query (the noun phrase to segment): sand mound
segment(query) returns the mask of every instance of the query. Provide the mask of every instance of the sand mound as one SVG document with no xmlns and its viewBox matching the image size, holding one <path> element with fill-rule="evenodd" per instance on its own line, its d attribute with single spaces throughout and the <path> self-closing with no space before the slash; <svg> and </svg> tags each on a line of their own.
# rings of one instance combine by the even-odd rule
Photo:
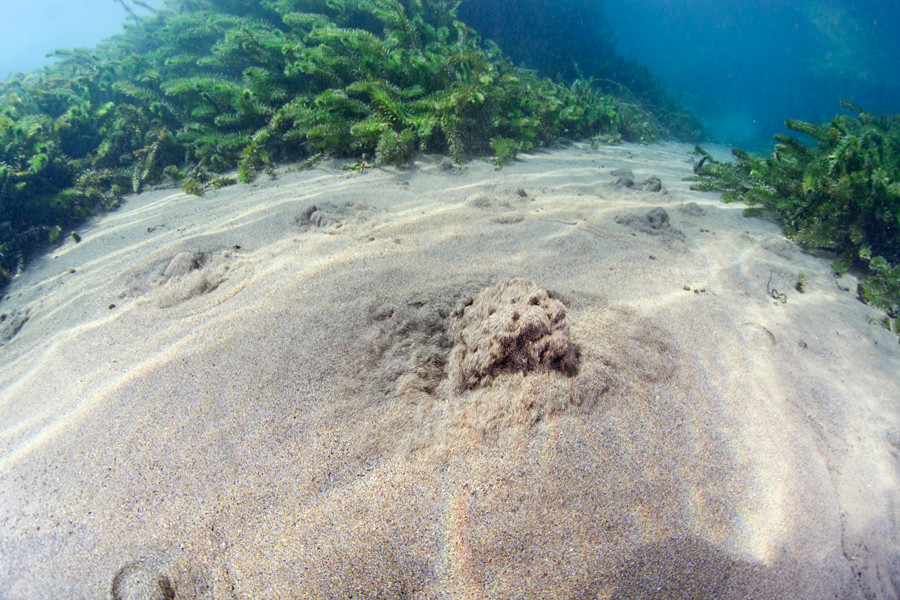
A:
<svg viewBox="0 0 900 600">
<path fill-rule="evenodd" d="M 515 278 L 500 283 L 485 290 L 477 296 L 472 305 L 464 308 L 451 327 L 454 344 L 449 363 L 449 376 L 458 390 L 472 389 L 489 383 L 500 373 L 528 373 L 536 371 L 557 371 L 571 375 L 577 371 L 579 352 L 570 335 L 565 306 L 562 302 L 530 281 Z"/>
<path fill-rule="evenodd" d="M 637 191 L 638 187 L 634 172 L 628 168 L 619 168 L 611 171 L 610 176 L 613 182 L 613 187 L 622 190 L 632 190 Z M 658 193 L 667 194 L 668 192 L 663 186 L 660 178 L 655 175 L 650 175 L 640 182 L 640 191 L 654 194 Z"/>
<path fill-rule="evenodd" d="M 479 192 L 466 197 L 464 201 L 466 206 L 484 209 L 492 208 L 501 204 L 498 199 L 484 192 Z"/>
<path fill-rule="evenodd" d="M 7 313 L 0 314 L 0 344 L 4 344 L 16 336 L 21 329 L 29 319 L 29 312 L 27 308 L 25 309 L 17 309 Z"/>
<path fill-rule="evenodd" d="M 668 380 L 675 370 L 676 356 L 661 327 L 625 307 L 603 304 L 602 310 L 578 311 L 573 323 L 562 300 L 527 280 L 516 277 L 486 288 L 473 282 L 421 292 L 401 301 L 374 300 L 362 309 L 361 360 L 356 364 L 353 384 L 341 396 L 364 396 L 368 400 L 335 415 L 335 420 L 371 423 L 351 445 L 354 454 L 388 456 L 413 453 L 427 448 L 437 456 L 459 451 L 474 441 L 496 442 L 502 438 L 519 435 L 555 416 L 564 414 L 588 419 L 598 406 L 610 406 L 632 395 L 649 396 L 652 389 Z"/>
<path fill-rule="evenodd" d="M 677 208 L 680 212 L 689 216 L 697 217 L 706 215 L 707 211 L 705 210 L 695 202 L 687 202 Z"/>
<path fill-rule="evenodd" d="M 316 205 L 312 205 L 301 214 L 299 221 L 302 228 L 321 229 L 337 228 L 341 227 L 341 223 L 334 215 L 327 211 L 319 209 Z"/>
<path fill-rule="evenodd" d="M 631 214 L 617 215 L 614 222 L 629 228 L 638 233 L 654 237 L 660 240 L 662 244 L 672 249 L 683 251 L 687 239 L 683 232 L 671 226 L 670 218 L 668 213 L 663 207 L 655 207 L 643 215 Z"/>
<path fill-rule="evenodd" d="M 189 252 L 181 252 L 175 256 L 166 268 L 163 274 L 164 281 L 169 281 L 175 278 L 185 276 L 190 272 L 199 268 L 204 256 Z"/>
<path fill-rule="evenodd" d="M 312 204 L 305 208 L 296 219 L 296 223 L 302 231 L 315 231 L 332 235 L 340 234 L 349 226 L 368 223 L 375 217 L 378 211 L 372 206 L 364 202 L 326 202 Z"/>
<path fill-rule="evenodd" d="M 222 251 L 212 254 L 183 252 L 175 256 L 170 262 L 164 271 L 162 277 L 157 284 L 158 288 L 154 293 L 154 298 L 158 306 L 162 308 L 171 307 L 195 297 L 211 292 L 226 280 L 230 266 L 232 255 L 230 251 Z"/>
<path fill-rule="evenodd" d="M 791 259 L 795 258 L 798 252 L 798 246 L 792 242 L 783 238 L 772 236 L 762 240 L 762 248 L 784 259 Z"/>
<path fill-rule="evenodd" d="M 178 252 L 173 256 L 157 260 L 146 267 L 139 267 L 127 279 L 121 297 L 148 298 L 160 308 L 168 308 L 213 291 L 227 279 L 233 257 L 232 252 L 228 250 L 208 251 L 195 250 Z"/>
<path fill-rule="evenodd" d="M 642 190 L 646 192 L 654 193 L 663 191 L 663 187 L 661 181 L 657 176 L 651 175 L 644 180 Z"/>
<path fill-rule="evenodd" d="M 620 168 L 611 171 L 610 175 L 614 181 L 615 185 L 621 188 L 633 188 L 635 183 L 633 170 L 626 168 Z"/>
<path fill-rule="evenodd" d="M 112 588 L 112 600 L 172 600 L 176 597 L 174 587 L 169 577 L 150 564 L 140 561 L 135 561 L 122 568 L 113 579 Z"/>
<path fill-rule="evenodd" d="M 671 228 L 669 215 L 665 209 L 658 207 L 651 210 L 643 216 L 632 214 L 621 215 L 616 217 L 615 222 L 619 224 L 631 227 L 642 233 L 653 235 L 660 235 L 669 233 Z"/>
<path fill-rule="evenodd" d="M 401 302 L 372 301 L 365 309 L 363 341 L 366 351 L 365 369 L 360 375 L 369 391 L 380 398 L 401 397 L 419 392 L 431 394 L 445 377 L 444 367 L 452 344 L 448 331 L 448 321 L 456 306 L 468 298 L 470 303 L 474 291 L 463 285 L 460 289 L 440 289 L 430 293 L 419 293 Z"/>
</svg>

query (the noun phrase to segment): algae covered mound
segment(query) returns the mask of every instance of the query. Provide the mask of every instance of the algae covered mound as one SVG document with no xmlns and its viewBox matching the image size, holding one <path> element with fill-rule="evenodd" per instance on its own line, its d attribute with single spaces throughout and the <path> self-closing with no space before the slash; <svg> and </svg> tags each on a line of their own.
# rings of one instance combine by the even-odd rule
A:
<svg viewBox="0 0 900 600">
<path fill-rule="evenodd" d="M 464 308 L 451 325 L 454 347 L 449 358 L 449 376 L 458 390 L 471 389 L 489 383 L 500 373 L 527 373 L 535 371 L 558 371 L 572 375 L 578 368 L 579 352 L 571 337 L 564 304 L 550 293 L 528 280 L 516 278 L 494 285 L 481 292 L 470 306 Z"/>
</svg>

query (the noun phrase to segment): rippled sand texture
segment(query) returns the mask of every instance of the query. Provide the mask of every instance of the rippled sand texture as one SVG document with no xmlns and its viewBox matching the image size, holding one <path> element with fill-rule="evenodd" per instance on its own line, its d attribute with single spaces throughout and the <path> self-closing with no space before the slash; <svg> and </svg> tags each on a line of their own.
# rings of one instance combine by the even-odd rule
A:
<svg viewBox="0 0 900 600">
<path fill-rule="evenodd" d="M 190 197 L 172 189 L 144 193 L 79 230 L 82 242 L 68 241 L 12 282 L 0 311 L 0 547 L 0 598 L 400 598 L 404 599 L 897 598 L 900 593 L 900 347 L 895 336 L 866 321 L 876 313 L 855 300 L 856 280 L 831 276 L 828 259 L 806 255 L 768 222 L 743 218 L 740 207 L 688 189 L 690 146 L 671 144 L 590 149 L 587 145 L 527 156 L 500 171 L 483 161 L 455 167 L 425 157 L 412 168 L 347 173 L 338 162 Z M 800 272 L 807 277 L 804 294 L 794 288 Z"/>
</svg>

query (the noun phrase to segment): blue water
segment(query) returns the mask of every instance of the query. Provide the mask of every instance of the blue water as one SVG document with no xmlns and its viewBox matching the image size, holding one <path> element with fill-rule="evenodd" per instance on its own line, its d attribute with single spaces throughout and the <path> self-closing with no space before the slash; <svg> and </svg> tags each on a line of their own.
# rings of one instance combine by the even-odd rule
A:
<svg viewBox="0 0 900 600">
<path fill-rule="evenodd" d="M 773 133 L 785 130 L 782 123 L 788 117 L 817 122 L 829 121 L 839 109 L 839 100 L 847 96 L 868 111 L 896 114 L 900 111 L 900 4 L 894 0 L 804 0 L 787 2 L 778 0 L 606 0 L 605 13 L 618 39 L 617 49 L 624 55 L 643 63 L 665 80 L 671 91 L 682 96 L 685 105 L 701 117 L 721 141 L 755 150 L 770 146 Z"/>
<path fill-rule="evenodd" d="M 459 10 L 515 57 L 550 75 L 573 76 L 572 61 L 587 75 L 609 74 L 607 45 L 624 58 L 646 65 L 683 104 L 703 120 L 716 140 L 754 151 L 770 150 L 774 133 L 783 131 L 786 117 L 824 123 L 840 111 L 839 101 L 846 97 L 872 112 L 900 113 L 900 1 L 801 0 L 789 2 L 778 0 L 469 0 Z M 554 65 L 540 59 L 552 52 Z"/>
<path fill-rule="evenodd" d="M 121 32 L 126 13 L 115 0 L 0 0 L 3 15 L 0 19 L 0 79 L 5 79 L 14 73 L 34 70 L 48 63 L 47 54 L 59 48 L 92 47 L 103 39 Z M 158 6 L 162 0 L 151 0 L 148 4 Z"/>
<path fill-rule="evenodd" d="M 893 0 L 801 0 L 790 2 L 763 0 L 467 0 L 460 11 L 484 22 L 517 28 L 507 41 L 517 47 L 503 49 L 534 61 L 550 53 L 559 64 L 549 75 L 572 75 L 568 58 L 572 53 L 583 66 L 611 46 L 622 56 L 646 65 L 686 107 L 701 118 L 717 141 L 756 151 L 770 150 L 773 134 L 783 130 L 786 117 L 823 123 L 839 111 L 839 100 L 847 96 L 869 111 L 900 113 L 900 3 Z M 45 54 L 58 47 L 90 46 L 120 30 L 125 13 L 115 0 L 3 0 L 3 18 L 0 22 L 0 78 L 46 64 Z"/>
</svg>

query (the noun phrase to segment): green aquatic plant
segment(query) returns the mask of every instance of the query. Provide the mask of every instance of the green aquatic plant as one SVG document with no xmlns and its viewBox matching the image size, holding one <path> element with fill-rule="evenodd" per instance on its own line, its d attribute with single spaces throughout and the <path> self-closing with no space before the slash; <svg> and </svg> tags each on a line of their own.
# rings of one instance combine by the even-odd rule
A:
<svg viewBox="0 0 900 600">
<path fill-rule="evenodd" d="M 490 160 L 499 166 L 503 166 L 516 160 L 519 149 L 519 142 L 513 139 L 501 137 L 496 137 L 491 140 L 490 145 L 494 152 L 494 157 Z"/>
<path fill-rule="evenodd" d="M 886 314 L 882 322 L 885 327 L 893 331 L 898 332 L 898 317 L 900 317 L 900 264 L 891 264 L 881 256 L 876 256 L 868 259 L 867 270 L 869 275 L 862 280 L 858 287 L 858 295 L 871 305 L 884 309 Z"/>
<path fill-rule="evenodd" d="M 696 170 L 694 189 L 720 191 L 725 202 L 739 200 L 748 203 L 747 214 L 768 214 L 780 222 L 788 236 L 804 247 L 833 251 L 837 256 L 834 265 L 836 272 L 855 267 L 865 270 L 866 277 L 860 285 L 859 294 L 863 300 L 886 311 L 889 319 L 896 319 L 900 310 L 900 152 L 900 115 L 877 115 L 863 110 L 847 99 L 840 104 L 852 114 L 840 114 L 829 123 L 819 125 L 791 119 L 785 121 L 788 128 L 812 139 L 810 146 L 791 136 L 778 133 L 774 150 L 768 157 L 753 156 L 734 148 L 735 163 L 718 162 L 699 147 L 701 158 Z"/>
<path fill-rule="evenodd" d="M 236 179 L 246 183 L 284 161 L 314 161 L 324 156 L 361 158 L 370 162 L 401 165 L 419 152 L 445 153 L 457 161 L 493 154 L 498 162 L 513 160 L 519 151 L 595 136 L 637 141 L 657 139 L 669 128 L 654 117 L 654 108 L 625 93 L 603 92 L 597 82 L 558 83 L 513 65 L 458 18 L 454 8 L 441 0 L 166 0 L 161 8 L 150 10 L 135 0 L 121 3 L 132 11 L 123 33 L 94 48 L 56 52 L 56 64 L 0 82 L 0 285 L 16 272 L 27 256 L 98 211 L 114 209 L 125 194 L 179 181 L 185 192 L 198 195 L 216 184 L 223 173 L 237 169 Z"/>
<path fill-rule="evenodd" d="M 205 192 L 205 186 L 196 176 L 187 176 L 181 182 L 182 190 L 187 194 L 198 196 L 203 196 Z"/>
</svg>

